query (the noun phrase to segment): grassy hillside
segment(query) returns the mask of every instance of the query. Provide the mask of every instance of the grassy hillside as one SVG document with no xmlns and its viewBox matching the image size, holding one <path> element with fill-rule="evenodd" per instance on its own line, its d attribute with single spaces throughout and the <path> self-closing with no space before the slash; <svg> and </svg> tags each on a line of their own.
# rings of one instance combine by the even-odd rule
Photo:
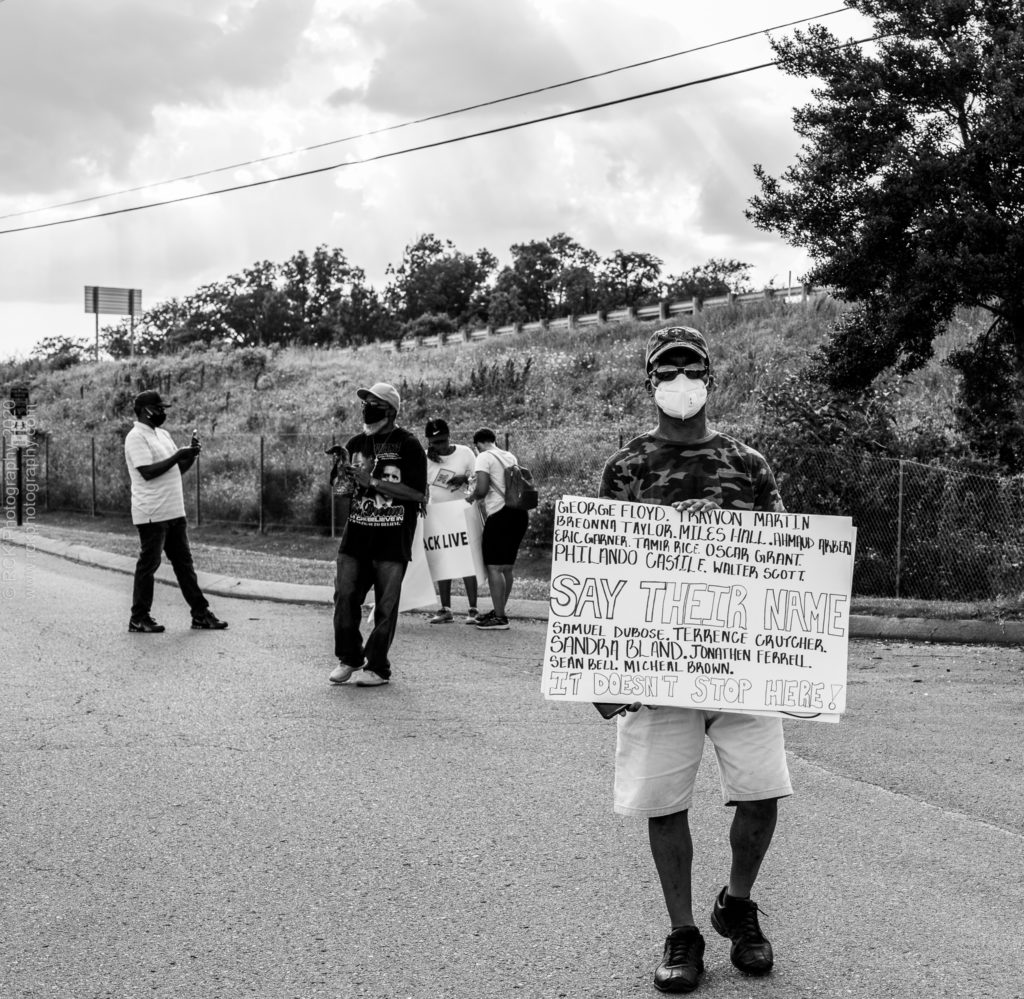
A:
<svg viewBox="0 0 1024 999">
<path fill-rule="evenodd" d="M 125 517 L 130 505 L 121 439 L 133 420 L 132 398 L 142 388 L 157 388 L 174 403 L 168 427 L 179 442 L 196 426 L 204 441 L 202 460 L 189 475 L 186 502 L 190 523 L 330 530 L 334 512 L 323 446 L 355 432 L 360 422 L 356 388 L 381 380 L 395 382 L 404 397 L 402 422 L 421 436 L 427 417 L 446 416 L 456 441 L 468 441 L 474 428 L 487 424 L 508 437 L 508 445 L 538 480 L 542 502 L 530 519 L 529 547 L 539 550 L 551 545 L 555 499 L 564 494 L 594 495 L 606 459 L 625 440 L 652 424 L 652 405 L 642 386 L 642 353 L 654 324 L 627 322 L 566 332 L 534 332 L 455 346 L 392 352 L 377 346 L 342 351 L 314 349 L 207 351 L 46 371 L 39 365 L 0 366 L 0 393 L 6 395 L 13 377 L 27 372 L 41 438 L 39 477 L 41 508 Z M 899 388 L 896 441 L 915 441 L 911 462 L 900 463 L 831 437 L 805 436 L 790 423 L 775 434 L 760 410 L 760 397 L 801 366 L 826 336 L 837 306 L 828 300 L 809 307 L 770 303 L 707 312 L 691 321 L 709 336 L 718 383 L 709 405 L 713 424 L 764 449 L 790 510 L 852 516 L 859 529 L 855 593 L 984 600 L 1019 591 L 1024 584 L 1024 486 L 1014 480 L 932 468 L 928 459 L 945 456 L 942 429 L 954 427 L 955 374 L 940 359 L 953 347 L 981 333 L 982 314 L 959 315 L 937 345 L 937 358 Z"/>
<path fill-rule="evenodd" d="M 444 414 L 454 426 L 471 429 L 484 423 L 504 431 L 519 427 L 614 428 L 630 433 L 648 423 L 651 405 L 641 386 L 643 346 L 655 324 L 628 322 L 565 332 L 523 334 L 477 343 L 393 353 L 375 345 L 347 351 L 313 349 L 198 351 L 162 357 L 78 365 L 62 371 L 25 370 L 26 365 L 0 365 L 0 391 L 5 397 L 14 378 L 22 371 L 29 379 L 39 427 L 52 433 L 122 431 L 132 422 L 131 399 L 142 388 L 157 387 L 174 401 L 170 429 L 199 426 L 205 436 L 227 434 L 343 434 L 357 424 L 356 388 L 382 379 L 397 384 L 405 400 L 401 422 L 420 433 L 426 417 Z M 807 307 L 771 303 L 710 311 L 691 321 L 705 331 L 712 346 L 718 385 L 711 406 L 713 420 L 726 427 L 743 428 L 756 421 L 758 394 L 799 366 L 825 334 L 837 307 L 830 302 Z M 955 386 L 952 371 L 935 361 L 904 387 L 900 419 L 910 423 L 927 418 L 949 423 Z M 981 317 L 960 316 L 939 345 L 939 354 L 977 332 Z"/>
</svg>

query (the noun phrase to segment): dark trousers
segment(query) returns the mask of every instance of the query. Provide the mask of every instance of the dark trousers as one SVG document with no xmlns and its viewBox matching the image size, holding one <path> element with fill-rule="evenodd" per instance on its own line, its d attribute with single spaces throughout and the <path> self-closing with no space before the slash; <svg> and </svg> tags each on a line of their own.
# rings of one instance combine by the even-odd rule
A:
<svg viewBox="0 0 1024 999">
<path fill-rule="evenodd" d="M 208 603 L 198 584 L 187 534 L 186 519 L 182 517 L 170 520 L 136 525 L 140 539 L 140 551 L 135 570 L 131 613 L 133 617 L 149 614 L 152 606 L 154 586 L 154 575 L 161 563 L 161 553 L 165 553 L 171 564 L 183 596 L 189 605 L 193 616 L 201 616 L 208 608 Z"/>
<path fill-rule="evenodd" d="M 362 560 L 339 552 L 337 560 L 334 615 L 335 655 L 343 663 L 360 669 L 365 664 L 367 668 L 385 678 L 390 678 L 391 668 L 388 655 L 396 630 L 402 584 L 408 563 L 398 561 Z M 362 605 L 372 586 L 375 601 L 373 626 L 364 644 L 360 631 Z"/>
</svg>

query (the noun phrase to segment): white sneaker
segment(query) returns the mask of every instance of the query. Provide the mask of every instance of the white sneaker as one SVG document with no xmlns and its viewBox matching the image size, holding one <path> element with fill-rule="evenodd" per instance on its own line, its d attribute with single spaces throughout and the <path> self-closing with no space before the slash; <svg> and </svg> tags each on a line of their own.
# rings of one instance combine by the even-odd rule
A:
<svg viewBox="0 0 1024 999">
<path fill-rule="evenodd" d="M 442 608 L 429 619 L 430 624 L 450 623 L 454 621 L 453 615 L 450 609 L 446 608 Z"/>
<path fill-rule="evenodd" d="M 377 673 L 371 670 L 364 668 L 356 674 L 355 684 L 358 686 L 377 686 L 389 684 L 389 679 L 381 676 Z"/>
<path fill-rule="evenodd" d="M 355 667 L 340 662 L 329 676 L 329 682 L 333 684 L 343 684 L 348 682 L 356 670 Z"/>
<path fill-rule="evenodd" d="M 476 625 L 479 618 L 479 613 L 477 608 L 470 608 L 464 621 L 465 625 Z"/>
</svg>

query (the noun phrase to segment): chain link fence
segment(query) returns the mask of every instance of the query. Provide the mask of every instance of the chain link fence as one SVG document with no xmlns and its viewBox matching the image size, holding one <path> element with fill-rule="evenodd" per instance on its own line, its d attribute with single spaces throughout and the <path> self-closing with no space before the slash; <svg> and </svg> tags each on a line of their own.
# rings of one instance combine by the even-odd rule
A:
<svg viewBox="0 0 1024 999">
<path fill-rule="evenodd" d="M 789 511 L 850 516 L 858 529 L 854 590 L 857 595 L 952 600 L 995 599 L 1024 593 L 1024 477 L 987 476 L 900 460 L 813 451 L 779 460 L 768 455 Z M 184 479 L 187 515 L 192 524 L 236 525 L 256 530 L 286 528 L 335 533 L 337 510 L 327 479 L 331 461 L 323 450 L 347 436 L 215 434 L 204 438 L 202 455 Z M 131 490 L 124 462 L 122 433 L 41 435 L 36 444 L 38 471 L 36 509 L 128 517 Z M 532 471 L 540 491 L 540 507 L 532 514 L 528 543 L 542 547 L 550 544 L 554 501 L 563 494 L 596 495 L 605 460 L 639 428 L 597 427 L 574 431 L 545 427 L 518 427 L 498 439 Z M 474 427 L 452 426 L 452 442 L 470 443 Z M 189 430 L 171 431 L 176 440 L 187 441 Z"/>
</svg>

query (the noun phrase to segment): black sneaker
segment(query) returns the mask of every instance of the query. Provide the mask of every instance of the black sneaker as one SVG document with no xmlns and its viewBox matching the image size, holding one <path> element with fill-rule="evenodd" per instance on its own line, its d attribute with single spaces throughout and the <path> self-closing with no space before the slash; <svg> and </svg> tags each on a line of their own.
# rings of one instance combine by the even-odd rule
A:
<svg viewBox="0 0 1024 999">
<path fill-rule="evenodd" d="M 165 631 L 165 627 L 157 623 L 149 614 L 130 617 L 128 631 L 136 633 L 161 633 Z"/>
<path fill-rule="evenodd" d="M 509 622 L 507 617 L 497 615 L 492 611 L 477 618 L 476 623 L 476 627 L 481 630 L 509 630 Z"/>
<path fill-rule="evenodd" d="M 715 901 L 711 917 L 712 926 L 721 936 L 730 938 L 732 942 L 730 957 L 735 967 L 749 975 L 764 975 L 771 971 L 774 962 L 771 944 L 761 931 L 758 920 L 759 907 L 752 900 L 727 897 L 726 886 L 721 891 Z"/>
<path fill-rule="evenodd" d="M 192 617 L 191 628 L 198 630 L 220 630 L 228 628 L 227 622 L 221 621 L 214 615 L 212 611 L 208 610 L 201 615 Z"/>
<path fill-rule="evenodd" d="M 703 957 L 705 949 L 704 939 L 697 926 L 689 926 L 676 929 L 666 938 L 663 959 L 654 973 L 654 984 L 658 990 L 668 993 L 688 993 L 696 989 L 704 969 Z"/>
</svg>

